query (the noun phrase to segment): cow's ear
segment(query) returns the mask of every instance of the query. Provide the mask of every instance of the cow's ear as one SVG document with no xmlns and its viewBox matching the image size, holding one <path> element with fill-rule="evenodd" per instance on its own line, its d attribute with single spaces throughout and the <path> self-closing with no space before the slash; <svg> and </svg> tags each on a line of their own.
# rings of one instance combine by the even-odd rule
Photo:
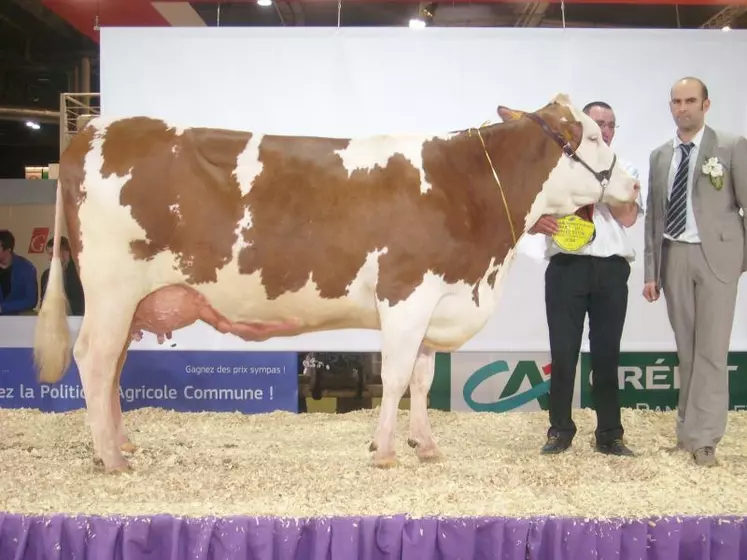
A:
<svg viewBox="0 0 747 560">
<path fill-rule="evenodd" d="M 574 122 L 570 123 L 563 123 L 562 134 L 565 140 L 573 146 L 576 147 L 580 145 L 582 140 L 583 132 L 583 127 L 582 123 L 578 122 Z"/>
<path fill-rule="evenodd" d="M 503 122 L 507 122 L 520 119 L 523 115 L 523 111 L 514 110 L 504 106 L 498 106 L 497 112 Z"/>
</svg>

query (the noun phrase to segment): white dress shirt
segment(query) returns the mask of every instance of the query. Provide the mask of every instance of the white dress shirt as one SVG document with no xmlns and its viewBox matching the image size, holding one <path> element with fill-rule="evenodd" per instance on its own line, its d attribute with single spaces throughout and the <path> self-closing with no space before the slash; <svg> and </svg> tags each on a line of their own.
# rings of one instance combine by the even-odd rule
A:
<svg viewBox="0 0 747 560">
<path fill-rule="evenodd" d="M 690 149 L 688 172 L 686 206 L 687 204 L 685 230 L 677 239 L 677 241 L 691 243 L 700 243 L 700 240 L 695 220 L 692 202 L 693 187 L 695 176 L 695 168 L 705 128 L 703 126 L 691 141 L 695 145 Z M 673 147 L 674 151 L 669 170 L 667 188 L 667 201 L 670 198 L 674 180 L 679 164 L 682 159 L 682 150 L 678 147 L 683 143 L 676 133 L 673 142 Z M 671 240 L 673 239 L 669 234 L 665 233 L 664 237 Z"/>
<path fill-rule="evenodd" d="M 614 218 L 606 204 L 598 203 L 595 204 L 592 218 L 596 229 L 596 237 L 592 242 L 578 251 L 565 251 L 556 245 L 551 236 L 546 236 L 546 249 L 545 254 L 548 259 L 558 253 L 563 253 L 599 257 L 621 256 L 630 261 L 635 260 L 635 250 L 623 226 Z M 639 174 L 636 168 L 621 159 L 620 164 L 638 180 Z M 644 214 L 640 191 L 637 200 L 639 217 Z"/>
</svg>

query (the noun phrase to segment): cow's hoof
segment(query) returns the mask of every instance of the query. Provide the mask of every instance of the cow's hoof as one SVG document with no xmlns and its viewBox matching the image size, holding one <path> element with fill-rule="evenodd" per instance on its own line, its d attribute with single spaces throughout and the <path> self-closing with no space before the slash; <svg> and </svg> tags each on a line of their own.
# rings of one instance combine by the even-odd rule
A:
<svg viewBox="0 0 747 560">
<path fill-rule="evenodd" d="M 125 442 L 121 444 L 120 449 L 124 452 L 132 454 L 133 453 L 137 450 L 137 446 L 131 442 L 129 441 L 125 441 Z"/>
<path fill-rule="evenodd" d="M 117 464 L 111 467 L 105 468 L 105 473 L 109 475 L 115 475 L 131 473 L 133 469 L 127 461 L 122 462 Z"/>
<path fill-rule="evenodd" d="M 427 446 L 418 446 L 416 449 L 416 454 L 419 460 L 426 463 L 434 462 L 438 462 L 441 458 L 441 454 L 435 443 Z"/>
<path fill-rule="evenodd" d="M 412 437 L 407 440 L 408 445 L 412 448 L 416 450 L 416 455 L 421 462 L 433 462 L 437 461 L 442 457 L 434 441 L 432 440 L 423 443 Z"/>
<path fill-rule="evenodd" d="M 398 461 L 395 452 L 384 454 L 376 453 L 373 458 L 373 463 L 374 467 L 382 469 L 387 469 L 396 467 L 398 465 Z"/>
<path fill-rule="evenodd" d="M 377 444 L 372 440 L 370 443 L 368 448 L 369 452 L 375 452 L 378 448 Z"/>
</svg>

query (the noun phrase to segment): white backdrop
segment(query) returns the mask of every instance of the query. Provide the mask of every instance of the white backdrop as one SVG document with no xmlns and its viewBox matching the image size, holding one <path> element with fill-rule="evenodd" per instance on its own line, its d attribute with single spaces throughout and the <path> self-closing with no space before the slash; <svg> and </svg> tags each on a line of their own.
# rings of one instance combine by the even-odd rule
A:
<svg viewBox="0 0 747 560">
<path fill-rule="evenodd" d="M 275 133 L 345 136 L 412 131 L 444 131 L 478 125 L 488 119 L 495 120 L 498 104 L 529 110 L 541 107 L 559 92 L 567 92 L 578 106 L 599 98 L 614 106 L 619 126 L 613 147 L 640 170 L 645 197 L 649 152 L 675 133 L 668 106 L 670 84 L 684 75 L 697 75 L 709 85 L 712 104 L 707 123 L 717 128 L 739 134 L 747 134 L 747 72 L 739 70 L 747 59 L 747 31 L 543 29 L 437 28 L 416 31 L 406 28 L 105 28 L 101 29 L 102 113 L 111 116 L 146 115 L 176 120 L 188 125 L 229 127 Z M 544 303 L 543 240 L 526 237 L 507 280 L 503 299 L 491 323 L 461 350 L 492 351 L 545 351 L 548 347 Z M 640 257 L 632 266 L 628 315 L 622 343 L 623 351 L 673 351 L 674 343 L 663 300 L 650 306 L 641 296 L 643 263 Z M 310 335 L 242 346 L 259 349 L 379 350 L 379 333 L 355 332 Z M 237 344 L 198 325 L 175 335 L 181 347 L 207 348 Z M 732 350 L 747 350 L 746 292 L 741 289 L 732 340 Z M 642 257 L 642 220 L 630 232 Z"/>
</svg>

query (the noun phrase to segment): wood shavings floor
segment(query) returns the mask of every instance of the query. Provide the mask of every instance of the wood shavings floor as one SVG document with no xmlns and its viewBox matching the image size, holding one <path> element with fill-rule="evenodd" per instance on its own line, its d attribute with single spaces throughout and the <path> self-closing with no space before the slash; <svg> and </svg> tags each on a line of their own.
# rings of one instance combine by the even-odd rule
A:
<svg viewBox="0 0 747 560">
<path fill-rule="evenodd" d="M 433 515 L 454 516 L 490 515 L 521 516 L 553 514 L 592 517 L 639 517 L 673 514 L 747 514 L 747 412 L 730 412 L 727 436 L 718 449 L 719 466 L 709 469 L 696 467 L 685 452 L 666 452 L 673 444 L 674 413 L 624 410 L 623 419 L 629 445 L 642 455 L 634 459 L 603 456 L 592 450 L 594 419 L 592 410 L 574 411 L 579 433 L 570 451 L 558 457 L 539 456 L 546 428 L 546 413 L 473 414 L 431 411 L 431 421 L 444 458 L 440 463 L 420 465 L 406 442 L 408 415 L 400 411 L 397 446 L 401 466 L 390 470 L 372 469 L 367 449 L 379 411 L 361 411 L 344 415 L 279 413 L 255 416 L 232 414 L 187 414 L 147 409 L 126 413 L 126 426 L 138 449 L 130 459 L 134 473 L 108 477 L 94 469 L 90 436 L 81 411 L 63 414 L 44 414 L 36 411 L 0 409 L 0 510 L 19 513 L 153 514 L 162 513 L 193 516 L 238 514 L 292 516 L 409 514 L 414 517 Z"/>
</svg>

